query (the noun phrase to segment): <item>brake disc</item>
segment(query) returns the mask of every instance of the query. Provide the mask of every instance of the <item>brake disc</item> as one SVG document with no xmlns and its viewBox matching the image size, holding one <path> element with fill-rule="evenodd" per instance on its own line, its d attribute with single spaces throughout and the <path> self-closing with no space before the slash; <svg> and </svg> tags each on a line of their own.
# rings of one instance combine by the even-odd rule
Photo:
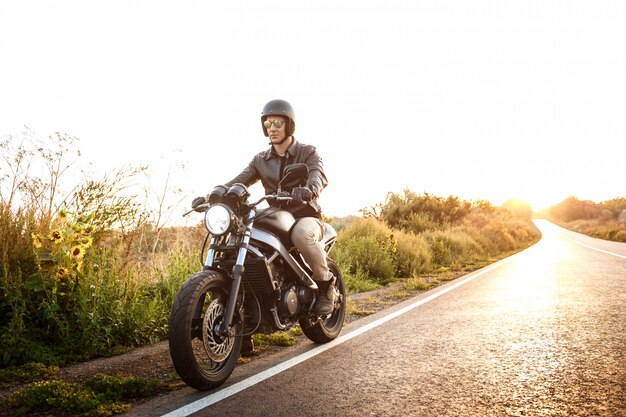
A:
<svg viewBox="0 0 626 417">
<path fill-rule="evenodd" d="M 234 337 L 222 336 L 218 332 L 224 313 L 224 307 L 220 300 L 216 299 L 210 303 L 205 312 L 204 316 L 202 329 L 203 337 L 203 342 L 205 350 L 210 359 L 215 362 L 221 362 L 225 360 L 231 352 L 234 344 Z"/>
</svg>

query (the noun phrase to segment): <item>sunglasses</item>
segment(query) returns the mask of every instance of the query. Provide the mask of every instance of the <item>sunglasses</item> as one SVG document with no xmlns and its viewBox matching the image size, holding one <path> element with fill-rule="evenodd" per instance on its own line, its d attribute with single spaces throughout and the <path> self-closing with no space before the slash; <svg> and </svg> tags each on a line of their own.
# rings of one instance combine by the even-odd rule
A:
<svg viewBox="0 0 626 417">
<path fill-rule="evenodd" d="M 283 120 L 272 120 L 274 121 L 269 120 L 265 120 L 263 123 L 263 126 L 267 129 L 271 127 L 272 125 L 272 124 L 277 128 L 281 128 L 284 122 Z"/>
</svg>

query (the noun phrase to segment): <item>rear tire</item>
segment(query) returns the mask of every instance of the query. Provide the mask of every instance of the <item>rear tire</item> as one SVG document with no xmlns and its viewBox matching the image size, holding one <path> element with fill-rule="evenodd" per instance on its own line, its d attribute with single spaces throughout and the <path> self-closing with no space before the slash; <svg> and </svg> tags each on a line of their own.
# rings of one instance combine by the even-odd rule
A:
<svg viewBox="0 0 626 417">
<path fill-rule="evenodd" d="M 190 277 L 180 289 L 175 299 L 169 319 L 169 332 L 168 336 L 170 353 L 176 371 L 186 384 L 198 390 L 208 390 L 219 386 L 230 376 L 236 364 L 240 352 L 242 340 L 242 324 L 237 325 L 234 329 L 236 336 L 222 336 L 216 332 L 222 321 L 222 315 L 226 308 L 230 287 L 228 281 L 216 271 L 202 271 Z"/>
<path fill-rule="evenodd" d="M 333 313 L 325 319 L 312 322 L 309 317 L 299 319 L 300 326 L 304 334 L 312 341 L 318 343 L 326 343 L 335 339 L 339 334 L 343 326 L 345 315 L 346 301 L 345 290 L 341 273 L 335 262 L 329 259 L 328 266 L 331 272 L 332 271 L 336 278 L 335 286 L 339 290 L 340 296 L 337 300 Z"/>
</svg>

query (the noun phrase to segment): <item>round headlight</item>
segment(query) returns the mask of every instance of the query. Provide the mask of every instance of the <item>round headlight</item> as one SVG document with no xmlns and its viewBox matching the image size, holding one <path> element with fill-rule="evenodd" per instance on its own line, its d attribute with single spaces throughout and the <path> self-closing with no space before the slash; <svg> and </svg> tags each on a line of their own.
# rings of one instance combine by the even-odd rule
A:
<svg viewBox="0 0 626 417">
<path fill-rule="evenodd" d="M 231 224 L 232 214 L 231 210 L 227 207 L 221 204 L 211 205 L 207 211 L 205 215 L 205 226 L 210 233 L 214 235 L 221 235 L 225 233 L 229 230 Z"/>
</svg>

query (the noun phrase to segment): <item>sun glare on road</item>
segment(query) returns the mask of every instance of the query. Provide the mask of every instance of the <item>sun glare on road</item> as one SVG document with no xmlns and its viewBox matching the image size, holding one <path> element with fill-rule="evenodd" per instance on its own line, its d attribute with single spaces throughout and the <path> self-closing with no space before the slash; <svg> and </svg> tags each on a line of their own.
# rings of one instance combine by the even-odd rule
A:
<svg viewBox="0 0 626 417">
<path fill-rule="evenodd" d="M 571 256 L 561 242 L 556 238 L 559 230 L 549 227 L 542 227 L 543 237 L 538 243 L 524 252 L 524 262 L 517 262 L 506 266 L 503 272 L 507 279 L 502 279 L 498 297 L 504 307 L 514 309 L 518 311 L 531 311 L 545 309 L 552 303 L 555 284 L 554 278 L 558 273 L 560 268 L 567 260 Z"/>
</svg>

